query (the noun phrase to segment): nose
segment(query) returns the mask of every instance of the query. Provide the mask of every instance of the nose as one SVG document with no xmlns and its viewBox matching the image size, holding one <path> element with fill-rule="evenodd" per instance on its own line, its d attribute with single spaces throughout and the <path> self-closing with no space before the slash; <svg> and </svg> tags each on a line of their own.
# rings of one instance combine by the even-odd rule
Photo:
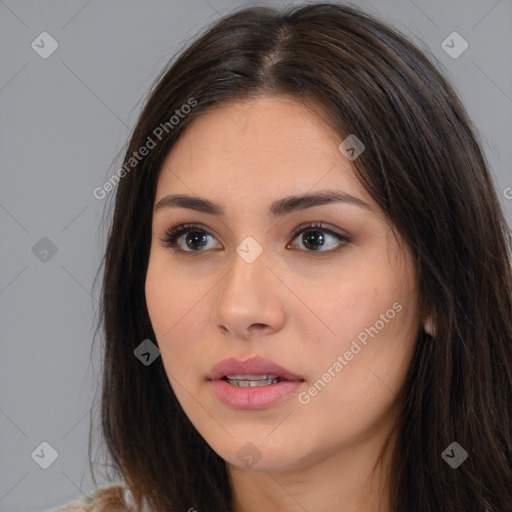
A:
<svg viewBox="0 0 512 512">
<path fill-rule="evenodd" d="M 245 257 L 244 253 L 235 253 L 230 263 L 230 267 L 218 284 L 218 292 L 212 308 L 212 322 L 215 328 L 225 335 L 241 339 L 247 339 L 255 334 L 267 335 L 280 329 L 284 321 L 283 284 L 269 265 L 269 260 L 263 250 L 255 259 Z"/>
</svg>

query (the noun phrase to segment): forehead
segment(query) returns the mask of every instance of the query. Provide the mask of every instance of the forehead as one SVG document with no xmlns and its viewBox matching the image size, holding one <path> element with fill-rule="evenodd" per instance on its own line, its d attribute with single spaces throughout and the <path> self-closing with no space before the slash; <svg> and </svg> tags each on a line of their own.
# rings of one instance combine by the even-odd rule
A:
<svg viewBox="0 0 512 512">
<path fill-rule="evenodd" d="M 289 188 L 291 193 L 303 193 L 317 186 L 322 188 L 335 185 L 343 186 L 353 192 L 358 191 L 370 199 L 356 178 L 349 161 L 339 150 L 340 137 L 321 117 L 313 106 L 288 97 L 265 97 L 256 99 L 232 102 L 212 108 L 192 121 L 172 147 L 161 168 L 158 188 L 178 188 L 185 191 L 188 185 L 194 193 L 197 188 L 212 190 L 226 193 L 230 191 L 260 193 L 271 188 Z"/>
<path fill-rule="evenodd" d="M 321 117 L 321 112 L 315 105 L 309 102 L 305 103 L 287 96 L 265 96 L 251 99 L 234 101 L 210 108 L 192 122 L 184 133 L 195 138 L 201 138 L 227 146 L 231 145 L 248 149 L 252 147 L 257 143 L 272 146 L 286 146 L 298 139 L 307 143 L 312 139 L 337 139 L 336 134 Z"/>
</svg>

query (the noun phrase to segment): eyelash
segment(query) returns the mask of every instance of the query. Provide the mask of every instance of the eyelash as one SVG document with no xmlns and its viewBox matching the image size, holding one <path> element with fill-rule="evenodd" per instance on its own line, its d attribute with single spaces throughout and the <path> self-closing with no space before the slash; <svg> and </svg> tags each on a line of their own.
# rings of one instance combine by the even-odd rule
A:
<svg viewBox="0 0 512 512">
<path fill-rule="evenodd" d="M 190 251 L 184 250 L 178 247 L 177 240 L 183 235 L 192 231 L 197 231 L 211 235 L 206 229 L 197 224 L 171 224 L 165 231 L 163 237 L 160 237 L 160 241 L 167 247 L 173 248 L 176 253 L 196 254 L 205 252 L 204 250 Z M 307 231 L 312 231 L 316 230 L 326 234 L 331 235 L 336 238 L 341 242 L 337 248 L 326 251 L 320 251 L 306 250 L 307 253 L 322 254 L 331 254 L 341 249 L 351 241 L 348 238 L 327 228 L 322 228 L 322 222 L 318 223 L 314 222 L 301 225 L 294 230 L 292 240 L 296 240 L 297 236 Z"/>
</svg>

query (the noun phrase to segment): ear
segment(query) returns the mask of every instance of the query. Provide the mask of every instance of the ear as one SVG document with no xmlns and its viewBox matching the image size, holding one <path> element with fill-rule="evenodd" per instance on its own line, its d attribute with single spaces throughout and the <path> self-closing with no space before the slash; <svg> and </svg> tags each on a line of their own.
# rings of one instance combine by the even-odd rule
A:
<svg viewBox="0 0 512 512">
<path fill-rule="evenodd" d="M 425 322 L 424 327 L 425 332 L 432 337 L 435 337 L 435 326 L 433 325 L 432 318 L 430 315 Z"/>
</svg>

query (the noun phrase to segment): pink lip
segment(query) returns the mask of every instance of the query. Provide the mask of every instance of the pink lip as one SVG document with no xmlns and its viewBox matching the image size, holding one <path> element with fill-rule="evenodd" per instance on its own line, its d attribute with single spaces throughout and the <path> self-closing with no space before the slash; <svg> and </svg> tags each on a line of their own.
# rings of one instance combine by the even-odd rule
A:
<svg viewBox="0 0 512 512">
<path fill-rule="evenodd" d="M 223 360 L 217 364 L 207 376 L 207 380 L 218 380 L 227 375 L 260 375 L 265 374 L 278 376 L 287 381 L 305 381 L 302 377 L 287 370 L 270 360 L 256 356 L 242 361 L 234 358 L 230 358 Z"/>
<path fill-rule="evenodd" d="M 207 376 L 214 393 L 220 401 L 229 407 L 237 409 L 261 409 L 277 403 L 283 400 L 300 387 L 304 379 L 300 376 L 288 371 L 270 360 L 258 357 L 253 357 L 244 361 L 233 358 L 226 359 L 217 364 Z M 221 379 L 227 375 L 246 375 L 275 375 L 281 377 L 283 381 L 265 386 L 249 387 L 236 387 Z"/>
</svg>

